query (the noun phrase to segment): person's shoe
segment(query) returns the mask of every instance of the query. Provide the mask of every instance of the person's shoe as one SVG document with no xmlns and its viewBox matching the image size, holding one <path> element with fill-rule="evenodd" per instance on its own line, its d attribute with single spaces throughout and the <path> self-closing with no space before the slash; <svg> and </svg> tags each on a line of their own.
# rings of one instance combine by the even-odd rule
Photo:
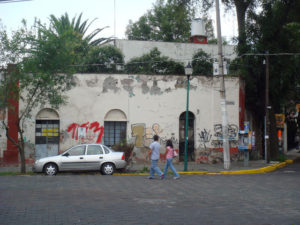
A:
<svg viewBox="0 0 300 225">
<path fill-rule="evenodd" d="M 162 173 L 160 177 L 160 179 L 164 179 L 164 174 Z"/>
<path fill-rule="evenodd" d="M 180 178 L 181 177 L 177 176 L 173 178 L 175 180 Z"/>
<path fill-rule="evenodd" d="M 149 175 L 148 179 L 154 179 L 154 177 L 150 176 Z"/>
</svg>

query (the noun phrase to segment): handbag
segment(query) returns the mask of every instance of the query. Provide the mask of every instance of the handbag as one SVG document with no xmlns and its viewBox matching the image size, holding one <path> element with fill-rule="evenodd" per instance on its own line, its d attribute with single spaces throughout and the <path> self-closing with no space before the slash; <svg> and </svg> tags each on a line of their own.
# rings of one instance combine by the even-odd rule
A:
<svg viewBox="0 0 300 225">
<path fill-rule="evenodd" d="M 173 149 L 173 153 L 174 157 L 178 156 L 178 154 L 175 149 Z"/>
</svg>

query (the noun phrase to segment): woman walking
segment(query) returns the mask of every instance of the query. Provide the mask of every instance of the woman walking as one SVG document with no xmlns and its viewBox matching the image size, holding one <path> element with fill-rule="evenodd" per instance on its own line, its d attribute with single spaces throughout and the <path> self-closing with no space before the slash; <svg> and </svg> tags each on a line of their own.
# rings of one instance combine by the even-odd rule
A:
<svg viewBox="0 0 300 225">
<path fill-rule="evenodd" d="M 165 179 L 168 169 L 169 166 L 174 174 L 174 179 L 178 179 L 180 177 L 173 165 L 172 162 L 174 157 L 174 153 L 175 151 L 173 147 L 172 141 L 170 140 L 168 140 L 166 144 L 166 161 L 167 159 L 164 169 L 164 177 Z"/>
</svg>

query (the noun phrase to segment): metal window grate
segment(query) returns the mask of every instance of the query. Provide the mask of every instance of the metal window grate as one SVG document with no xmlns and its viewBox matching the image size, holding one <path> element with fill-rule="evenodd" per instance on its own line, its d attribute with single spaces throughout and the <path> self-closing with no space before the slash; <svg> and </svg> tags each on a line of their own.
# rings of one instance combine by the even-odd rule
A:
<svg viewBox="0 0 300 225">
<path fill-rule="evenodd" d="M 107 121 L 105 122 L 104 123 L 104 144 L 109 147 L 115 144 L 117 144 L 126 139 L 126 130 L 127 122 L 119 122 L 111 121 Z"/>
<path fill-rule="evenodd" d="M 36 120 L 36 130 L 35 128 L 36 134 L 36 144 L 59 144 L 59 120 Z"/>
</svg>

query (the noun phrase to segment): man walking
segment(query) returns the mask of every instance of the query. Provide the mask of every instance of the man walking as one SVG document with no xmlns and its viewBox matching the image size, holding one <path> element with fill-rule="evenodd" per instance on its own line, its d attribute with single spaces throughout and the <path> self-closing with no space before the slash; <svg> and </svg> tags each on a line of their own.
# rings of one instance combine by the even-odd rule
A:
<svg viewBox="0 0 300 225">
<path fill-rule="evenodd" d="M 159 158 L 160 158 L 160 143 L 158 142 L 159 138 L 158 135 L 154 135 L 153 140 L 154 138 L 154 142 L 151 143 L 149 147 L 150 147 L 149 155 L 151 155 L 151 161 L 150 176 L 147 178 L 152 179 L 154 178 L 154 174 L 157 173 L 160 177 L 160 179 L 163 179 L 164 175 L 158 166 L 157 166 Z"/>
</svg>

